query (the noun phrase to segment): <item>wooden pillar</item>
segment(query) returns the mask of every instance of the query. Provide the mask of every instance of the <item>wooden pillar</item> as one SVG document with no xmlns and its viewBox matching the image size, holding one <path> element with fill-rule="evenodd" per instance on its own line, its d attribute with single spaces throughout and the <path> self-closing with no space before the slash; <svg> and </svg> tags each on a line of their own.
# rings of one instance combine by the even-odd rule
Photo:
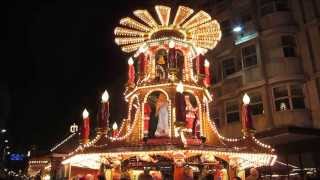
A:
<svg viewBox="0 0 320 180">
<path fill-rule="evenodd" d="M 112 179 L 112 169 L 106 169 L 105 174 L 106 179 Z"/>
<path fill-rule="evenodd" d="M 237 173 L 236 168 L 234 168 L 230 166 L 229 167 L 228 171 L 229 179 L 231 179 L 236 176 L 237 176 Z"/>
<path fill-rule="evenodd" d="M 244 180 L 245 180 L 245 170 L 240 170 L 237 172 L 237 176 Z"/>
<path fill-rule="evenodd" d="M 67 171 L 66 169 L 67 175 L 67 179 L 70 180 L 71 180 L 71 169 L 72 167 L 70 163 L 66 165 L 67 167 Z"/>
<path fill-rule="evenodd" d="M 174 167 L 174 180 L 183 180 L 184 168 L 185 167 L 181 166 L 175 164 Z"/>
</svg>

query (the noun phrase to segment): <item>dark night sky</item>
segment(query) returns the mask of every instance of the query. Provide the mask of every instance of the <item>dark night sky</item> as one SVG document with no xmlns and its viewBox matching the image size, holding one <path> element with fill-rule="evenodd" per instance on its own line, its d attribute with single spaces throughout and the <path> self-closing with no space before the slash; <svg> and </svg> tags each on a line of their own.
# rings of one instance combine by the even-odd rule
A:
<svg viewBox="0 0 320 180">
<path fill-rule="evenodd" d="M 7 30 L 6 35 L 2 34 L 5 50 L 1 56 L 1 78 L 5 78 L 1 84 L 8 87 L 9 99 L 7 103 L 9 111 L 9 115 L 6 123 L 10 133 L 12 146 L 17 149 L 24 150 L 34 144 L 40 149 L 47 149 L 65 137 L 68 132 L 69 127 L 73 122 L 80 123 L 82 110 L 86 107 L 91 113 L 91 117 L 96 115 L 101 93 L 104 89 L 108 90 L 111 97 L 111 121 L 118 120 L 125 114 L 125 105 L 122 94 L 126 77 L 128 54 L 123 53 L 114 42 L 113 30 L 121 18 L 127 16 L 132 16 L 132 10 L 147 8 L 153 13 L 153 7 L 159 1 L 149 0 L 120 0 L 112 1 L 106 0 L 99 3 L 81 3 L 77 1 L 62 1 L 50 1 L 12 1 L 7 4 L 7 18 Z M 174 5 L 178 1 L 161 1 L 161 4 Z"/>
</svg>

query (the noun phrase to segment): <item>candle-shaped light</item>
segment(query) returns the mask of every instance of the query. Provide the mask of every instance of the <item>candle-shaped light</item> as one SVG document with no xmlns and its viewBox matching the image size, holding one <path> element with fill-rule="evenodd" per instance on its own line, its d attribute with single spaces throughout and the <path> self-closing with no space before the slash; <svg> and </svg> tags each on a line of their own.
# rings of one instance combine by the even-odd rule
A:
<svg viewBox="0 0 320 180">
<path fill-rule="evenodd" d="M 205 60 L 205 64 L 204 62 L 205 70 L 205 74 L 204 85 L 207 87 L 211 86 L 210 85 L 210 63 L 206 58 Z"/>
<path fill-rule="evenodd" d="M 128 61 L 128 66 L 129 64 L 128 71 L 128 82 L 129 84 L 133 84 L 135 80 L 135 74 L 134 65 L 133 67 L 134 62 L 131 56 Z"/>
<path fill-rule="evenodd" d="M 115 137 L 118 135 L 118 126 L 116 122 L 114 122 L 112 126 L 112 131 L 113 129 L 112 134 L 112 136 Z"/>
<path fill-rule="evenodd" d="M 169 45 L 170 50 L 171 49 L 175 47 L 175 42 L 172 40 L 170 40 L 168 45 Z"/>
<path fill-rule="evenodd" d="M 107 129 L 109 126 L 109 122 L 108 124 L 109 120 L 109 95 L 107 91 L 108 90 L 105 90 L 101 97 L 101 112 L 99 124 L 99 128 L 102 129 Z"/>
<path fill-rule="evenodd" d="M 86 108 L 85 110 L 84 108 L 83 114 L 82 112 L 83 119 L 83 123 L 82 134 L 83 142 L 84 144 L 88 143 L 90 134 L 90 124 L 89 113 Z"/>
<path fill-rule="evenodd" d="M 184 87 L 182 82 L 180 81 L 176 87 L 176 92 L 177 90 L 175 98 L 176 110 L 176 121 L 181 123 L 181 122 L 185 123 L 185 109 L 186 105 L 185 104 L 185 100 L 183 92 L 184 92 Z"/>
<path fill-rule="evenodd" d="M 243 102 L 246 106 L 247 105 L 250 103 L 250 98 L 246 92 L 243 97 Z"/>
<path fill-rule="evenodd" d="M 176 91 L 180 93 L 183 93 L 184 89 L 183 83 L 180 81 L 176 87 Z"/>
<path fill-rule="evenodd" d="M 242 113 L 242 127 L 244 132 L 247 132 L 248 130 L 252 130 L 253 128 L 251 112 L 249 104 L 250 102 L 250 97 L 245 93 L 242 100 L 243 100 Z"/>
</svg>

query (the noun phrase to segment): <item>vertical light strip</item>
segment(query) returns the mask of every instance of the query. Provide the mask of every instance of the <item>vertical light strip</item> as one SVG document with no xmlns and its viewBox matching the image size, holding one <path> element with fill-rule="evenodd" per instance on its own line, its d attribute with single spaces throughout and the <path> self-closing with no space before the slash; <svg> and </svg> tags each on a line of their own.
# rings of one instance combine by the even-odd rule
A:
<svg viewBox="0 0 320 180">
<path fill-rule="evenodd" d="M 190 8 L 183 6 L 179 6 L 178 10 L 177 11 L 176 15 L 173 22 L 173 26 L 180 26 L 180 24 L 182 24 L 192 13 L 193 15 L 194 10 Z"/>
<path fill-rule="evenodd" d="M 171 8 L 166 6 L 158 5 L 156 7 L 155 5 L 156 12 L 158 16 L 162 26 L 167 26 L 169 25 L 170 15 Z"/>
<path fill-rule="evenodd" d="M 158 24 L 156 22 L 147 10 L 137 10 L 133 12 L 133 14 L 149 26 L 153 28 L 157 28 L 158 26 Z"/>
</svg>

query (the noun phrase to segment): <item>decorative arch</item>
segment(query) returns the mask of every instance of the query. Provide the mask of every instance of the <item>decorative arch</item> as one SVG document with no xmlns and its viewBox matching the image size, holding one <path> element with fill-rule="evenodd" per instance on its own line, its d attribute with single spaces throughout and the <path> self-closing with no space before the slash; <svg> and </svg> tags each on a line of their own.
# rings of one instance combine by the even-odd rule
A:
<svg viewBox="0 0 320 180">
<path fill-rule="evenodd" d="M 172 108 L 171 101 L 170 97 L 166 91 L 160 88 L 155 88 L 157 89 L 153 89 L 147 92 L 144 96 L 143 101 L 141 105 L 142 108 L 143 108 L 149 96 L 151 94 L 155 92 L 159 92 L 163 93 L 166 97 L 166 98 L 168 101 L 168 111 L 169 129 L 170 129 L 169 133 L 169 137 L 172 137 L 172 111 L 171 113 Z M 143 138 L 144 123 L 141 123 L 141 138 Z M 141 111 L 141 115 L 142 119 L 141 121 L 145 120 L 144 119 L 144 113 L 143 109 Z"/>
<path fill-rule="evenodd" d="M 198 105 L 199 123 L 200 121 L 200 136 L 203 136 L 203 118 L 201 113 L 203 108 L 202 109 L 202 104 L 200 100 L 198 95 L 196 94 L 191 90 L 187 90 L 189 89 L 183 91 L 193 95 L 195 98 Z"/>
<path fill-rule="evenodd" d="M 166 49 L 160 48 L 155 53 L 155 60 L 154 58 L 155 64 L 155 72 L 156 78 L 160 78 L 157 80 L 165 80 L 168 76 L 167 68 L 168 64 L 168 53 Z"/>
<path fill-rule="evenodd" d="M 134 97 L 133 95 L 130 101 L 128 115 L 127 119 L 128 119 L 131 126 L 132 123 L 132 119 L 134 118 L 135 114 L 137 111 L 140 105 L 140 103 L 138 95 L 134 95 Z M 133 118 L 132 116 L 133 113 Z"/>
</svg>

